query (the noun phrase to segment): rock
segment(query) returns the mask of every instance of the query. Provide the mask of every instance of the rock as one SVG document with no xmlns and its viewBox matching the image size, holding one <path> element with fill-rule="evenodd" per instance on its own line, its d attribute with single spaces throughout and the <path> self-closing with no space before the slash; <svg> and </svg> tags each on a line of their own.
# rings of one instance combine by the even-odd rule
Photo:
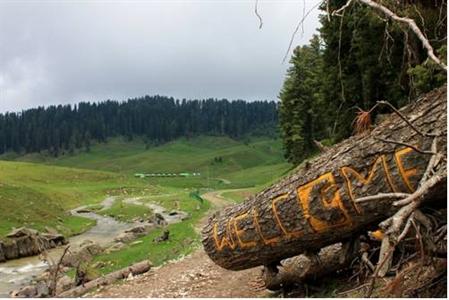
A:
<svg viewBox="0 0 449 300">
<path fill-rule="evenodd" d="M 44 227 L 46 233 L 50 234 L 57 235 L 59 234 L 57 230 L 51 227 L 47 226 Z"/>
<path fill-rule="evenodd" d="M 137 245 L 143 243 L 143 241 L 141 240 L 137 240 L 139 241 L 135 241 L 131 243 L 129 244 L 131 245 Z"/>
<path fill-rule="evenodd" d="M 155 213 L 154 216 L 154 223 L 157 225 L 164 226 L 168 224 L 164 217 L 159 213 Z"/>
<path fill-rule="evenodd" d="M 124 232 L 114 238 L 115 243 L 116 242 L 123 243 L 127 243 L 132 241 L 137 238 L 136 237 L 134 234 L 135 233 L 128 232 L 130 233 Z"/>
<path fill-rule="evenodd" d="M 174 218 L 172 219 L 180 219 L 182 221 L 189 219 L 189 214 L 183 211 L 173 210 L 171 211 L 170 211 L 168 215 L 172 217 Z"/>
<path fill-rule="evenodd" d="M 3 245 L 3 250 L 6 260 L 18 258 L 19 256 L 19 252 L 16 241 L 14 240 L 6 240 Z"/>
<path fill-rule="evenodd" d="M 72 267 L 76 267 L 82 262 L 87 262 L 92 260 L 94 256 L 103 252 L 104 250 L 100 245 L 94 242 L 83 245 L 79 250 L 78 250 L 68 254 L 64 257 L 63 261 L 63 265 Z"/>
<path fill-rule="evenodd" d="M 167 241 L 169 238 L 169 230 L 164 230 L 164 231 L 161 236 L 157 237 L 158 238 L 153 239 L 153 242 L 159 243 L 163 241 Z"/>
<path fill-rule="evenodd" d="M 132 273 L 133 272 L 130 272 L 126 279 L 128 281 L 130 281 L 134 279 L 134 277 Z"/>
<path fill-rule="evenodd" d="M 81 208 L 77 210 L 76 209 L 76 213 L 81 213 L 79 214 L 85 213 L 89 213 L 93 212 L 89 209 L 85 208 Z"/>
<path fill-rule="evenodd" d="M 126 246 L 127 245 L 122 242 L 118 242 L 114 244 L 105 251 L 107 253 L 108 253 L 124 249 Z"/>
<path fill-rule="evenodd" d="M 64 236 L 62 234 L 56 233 L 57 234 L 51 233 L 46 233 L 42 234 L 42 237 L 46 239 L 51 243 L 52 242 L 57 245 L 64 245 L 68 243 Z"/>
<path fill-rule="evenodd" d="M 36 255 L 47 249 L 53 248 L 57 245 L 60 245 L 66 243 L 64 236 L 57 234 L 51 234 L 49 233 L 41 234 L 36 230 L 24 227 L 14 229 L 7 235 L 7 239 L 1 242 L 0 251 L 0 261 Z"/>
<path fill-rule="evenodd" d="M 33 238 L 29 236 L 23 236 L 19 238 L 16 238 L 16 242 L 19 254 L 19 257 L 25 257 L 35 255 L 39 253 L 40 251 L 38 242 L 34 242 Z"/>
<path fill-rule="evenodd" d="M 10 293 L 10 296 L 14 298 L 35 298 L 38 293 L 37 288 L 38 287 L 30 285 L 28 286 L 23 287 L 17 291 L 14 291 Z"/>
<path fill-rule="evenodd" d="M 50 293 L 49 294 L 49 289 L 46 283 L 42 281 L 37 283 L 36 288 L 37 293 L 35 297 L 40 298 L 44 298 L 48 297 Z"/>
<path fill-rule="evenodd" d="M 21 227 L 17 229 L 14 229 L 9 233 L 5 236 L 7 237 L 10 238 L 17 238 L 25 236 L 29 236 L 38 235 L 38 231 L 36 230 L 24 227 Z"/>
<path fill-rule="evenodd" d="M 68 276 L 66 275 L 64 275 L 58 280 L 57 285 L 57 294 L 70 289 L 74 286 L 74 280 Z"/>
<path fill-rule="evenodd" d="M 0 262 L 2 262 L 6 261 L 6 259 L 5 255 L 4 250 L 3 251 L 4 246 L 2 241 L 0 241 Z"/>
<path fill-rule="evenodd" d="M 128 243 L 140 237 L 144 236 L 149 233 L 152 229 L 154 229 L 155 225 L 151 223 L 147 223 L 147 224 L 138 225 L 132 228 L 125 231 L 125 232 L 121 233 L 116 237 L 113 240 L 117 242 Z"/>
<path fill-rule="evenodd" d="M 136 226 L 132 228 L 125 231 L 127 233 L 131 233 L 140 234 L 144 233 L 145 234 L 147 230 L 146 229 L 144 225 L 140 225 Z"/>
</svg>

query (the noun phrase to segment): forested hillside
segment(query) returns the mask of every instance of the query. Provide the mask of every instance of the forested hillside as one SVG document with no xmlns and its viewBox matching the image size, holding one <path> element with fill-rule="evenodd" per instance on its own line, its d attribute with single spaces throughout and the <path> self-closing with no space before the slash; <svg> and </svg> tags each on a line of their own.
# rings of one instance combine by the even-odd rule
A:
<svg viewBox="0 0 449 300">
<path fill-rule="evenodd" d="M 158 144 L 169 141 L 182 136 L 193 136 L 202 134 L 217 135 L 225 135 L 234 138 L 239 138 L 249 134 L 260 134 L 267 135 L 276 131 L 277 121 L 277 104 L 273 102 L 257 101 L 253 102 L 220 100 L 209 99 L 205 100 L 178 100 L 162 96 L 146 96 L 141 98 L 131 99 L 125 102 L 111 101 L 96 103 L 83 102 L 76 105 L 62 105 L 36 108 L 23 111 L 19 113 L 8 113 L 0 114 L 0 153 L 11 151 L 28 153 L 48 150 L 52 155 L 57 156 L 62 152 L 72 152 L 79 147 L 89 150 L 92 140 L 104 142 L 110 137 L 119 136 L 125 136 L 130 140 L 136 136 L 143 137 L 147 144 Z"/>
<path fill-rule="evenodd" d="M 321 26 L 319 34 L 313 37 L 308 45 L 297 47 L 294 51 L 283 87 L 280 93 L 280 125 L 286 151 L 285 156 L 290 162 L 298 163 L 318 150 L 313 140 L 320 140 L 330 144 L 345 138 L 353 133 L 352 124 L 359 111 L 369 111 L 377 101 L 385 100 L 397 107 L 403 106 L 422 94 L 442 85 L 446 80 L 446 72 L 430 59 L 420 40 L 408 26 L 385 18 L 383 14 L 357 1 L 353 2 L 338 15 L 327 14 L 345 6 L 346 0 L 327 1 L 321 6 L 322 14 L 320 18 Z M 399 1 L 385 0 L 380 2 L 400 16 L 405 16 L 414 20 L 435 51 L 436 55 L 444 60 L 446 56 L 446 1 Z M 371 122 L 375 122 L 376 114 L 390 112 L 386 109 L 382 110 L 373 111 Z"/>
</svg>

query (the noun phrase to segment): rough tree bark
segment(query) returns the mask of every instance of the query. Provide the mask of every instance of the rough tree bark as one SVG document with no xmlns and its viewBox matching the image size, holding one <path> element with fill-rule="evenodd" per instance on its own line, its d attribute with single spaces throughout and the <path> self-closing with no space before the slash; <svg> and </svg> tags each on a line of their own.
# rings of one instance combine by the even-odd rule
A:
<svg viewBox="0 0 449 300">
<path fill-rule="evenodd" d="M 92 289 L 111 284 L 118 280 L 127 278 L 129 274 L 136 275 L 144 273 L 150 270 L 152 265 L 150 261 L 146 260 L 122 269 L 111 273 L 104 276 L 88 282 L 81 286 L 76 287 L 67 291 L 62 292 L 62 293 L 56 296 L 59 298 L 66 298 L 79 297 Z"/>
<path fill-rule="evenodd" d="M 444 158 L 438 169 L 446 174 L 447 130 L 446 86 L 430 93 L 400 110 L 419 133 L 396 114 L 392 114 L 372 131 L 364 136 L 354 136 L 329 149 L 318 157 L 299 166 L 292 174 L 242 203 L 225 209 L 213 215 L 203 229 L 203 243 L 205 251 L 215 263 L 227 269 L 238 270 L 276 263 L 283 259 L 304 253 L 315 252 L 322 247 L 349 239 L 353 236 L 376 225 L 399 209 L 391 204 L 398 199 L 392 193 L 399 195 L 409 194 L 416 190 L 432 156 L 430 150 L 434 134 L 438 135 L 438 151 Z M 433 186 L 426 197 L 446 205 L 446 175 L 443 181 Z M 357 199 L 377 195 L 388 192 L 391 196 L 374 200 L 357 202 Z"/>
</svg>

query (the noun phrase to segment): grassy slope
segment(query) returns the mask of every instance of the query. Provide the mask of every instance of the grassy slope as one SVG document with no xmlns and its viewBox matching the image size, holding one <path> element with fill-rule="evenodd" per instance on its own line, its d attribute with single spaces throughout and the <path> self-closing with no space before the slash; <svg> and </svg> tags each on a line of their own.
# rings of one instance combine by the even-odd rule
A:
<svg viewBox="0 0 449 300">
<path fill-rule="evenodd" d="M 27 226 L 42 230 L 46 226 L 50 226 L 59 230 L 63 233 L 69 235 L 78 233 L 93 225 L 92 221 L 82 218 L 69 216 L 66 211 L 77 206 L 99 202 L 108 193 L 114 193 L 117 188 L 140 188 L 144 185 L 133 178 L 129 179 L 113 173 L 43 165 L 30 163 L 0 161 L 0 236 L 4 236 L 12 227 Z"/>
<path fill-rule="evenodd" d="M 126 267 L 136 262 L 148 259 L 156 266 L 161 264 L 166 261 L 188 253 L 193 249 L 198 246 L 199 241 L 197 231 L 195 231 L 195 227 L 199 220 L 210 207 L 209 202 L 201 202 L 191 197 L 185 191 L 180 193 L 159 197 L 147 197 L 147 201 L 155 202 L 163 206 L 168 209 L 172 209 L 176 208 L 175 202 L 179 204 L 179 209 L 189 212 L 190 218 L 184 222 L 169 225 L 166 229 L 170 230 L 170 239 L 164 242 L 158 243 L 153 242 L 153 239 L 161 235 L 163 230 L 158 229 L 128 245 L 123 250 L 102 254 L 95 258 L 95 262 L 103 262 L 103 266 L 98 270 L 103 274 Z"/>
<path fill-rule="evenodd" d="M 209 208 L 209 202 L 202 203 L 189 195 L 190 191 L 208 187 L 218 189 L 245 188 L 249 191 L 258 191 L 263 186 L 285 173 L 291 166 L 282 160 L 282 151 L 279 141 L 264 139 L 256 139 L 246 144 L 222 137 L 200 137 L 191 139 L 182 139 L 157 147 L 146 149 L 144 144 L 138 140 L 127 142 L 121 139 L 113 139 L 106 144 L 94 144 L 89 153 L 81 152 L 75 155 L 66 155 L 55 158 L 40 154 L 21 156 L 8 154 L 0 157 L 4 159 L 27 161 L 32 163 L 0 161 L 0 203 L 6 203 L 5 210 L 0 211 L 0 236 L 8 231 L 11 226 L 30 225 L 38 229 L 46 225 L 54 226 L 63 225 L 69 233 L 82 231 L 87 225 L 85 219 L 76 220 L 63 213 L 68 209 L 81 205 L 97 203 L 107 195 L 138 196 L 159 204 L 168 209 L 179 209 L 189 212 L 191 218 L 187 221 L 169 226 L 171 240 L 156 245 L 152 240 L 161 234 L 161 230 L 156 230 L 149 235 L 140 239 L 141 243 L 128 245 L 126 249 L 98 256 L 95 261 L 102 261 L 106 265 L 99 271 L 107 273 L 148 257 L 157 265 L 167 260 L 189 252 L 198 242 L 194 226 Z M 119 201 L 108 210 L 102 213 L 118 216 L 125 220 L 148 214 L 148 210 L 138 206 L 126 205 Z M 134 178 L 133 173 L 154 173 L 157 172 L 173 173 L 178 172 L 201 172 L 202 176 L 186 178 Z M 221 157 L 222 162 L 215 162 L 215 157 Z"/>
<path fill-rule="evenodd" d="M 164 172 L 168 173 L 183 172 L 201 172 L 201 177 L 179 178 L 146 178 L 141 181 L 154 185 L 169 186 L 187 188 L 203 188 L 207 187 L 221 189 L 258 186 L 279 177 L 291 166 L 283 161 L 280 141 L 265 139 L 255 139 L 246 145 L 240 142 L 224 137 L 198 137 L 190 139 L 181 139 L 156 147 L 146 150 L 142 141 L 138 140 L 127 142 L 120 138 L 113 139 L 105 144 L 95 144 L 89 153 L 83 152 L 76 155 L 67 155 L 56 158 L 35 154 L 23 156 L 16 159 L 62 166 L 100 170 L 131 175 L 135 173 L 151 173 Z M 215 162 L 214 157 L 221 157 L 223 162 Z"/>
</svg>

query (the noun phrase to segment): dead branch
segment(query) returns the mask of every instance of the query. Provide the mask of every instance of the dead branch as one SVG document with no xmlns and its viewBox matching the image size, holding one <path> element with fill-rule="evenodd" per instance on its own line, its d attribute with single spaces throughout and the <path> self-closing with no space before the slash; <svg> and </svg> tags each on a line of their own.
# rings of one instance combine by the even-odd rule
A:
<svg viewBox="0 0 449 300">
<path fill-rule="evenodd" d="M 338 9 L 333 11 L 332 14 L 333 16 L 337 15 L 335 16 L 343 16 L 344 10 L 348 7 L 349 7 L 353 0 L 348 0 L 343 6 Z"/>
<path fill-rule="evenodd" d="M 437 136 L 434 134 L 426 134 L 422 132 L 411 123 L 403 114 L 390 103 L 388 101 L 382 100 L 383 101 L 378 101 L 374 107 L 375 107 L 378 105 L 385 105 L 389 107 L 403 120 L 417 133 L 422 136 L 426 136 L 431 137 Z"/>
<path fill-rule="evenodd" d="M 414 20 L 406 17 L 400 17 L 384 6 L 371 0 L 357 0 L 373 8 L 382 12 L 389 18 L 408 25 L 408 26 L 416 35 L 421 41 L 423 46 L 427 51 L 427 56 L 431 59 L 444 70 L 447 71 L 447 67 L 434 53 L 434 51 L 428 40 L 423 33 L 416 24 Z"/>
<path fill-rule="evenodd" d="M 325 152 L 327 151 L 329 147 L 328 147 L 324 145 L 320 142 L 316 140 L 313 140 L 314 143 L 320 151 L 321 152 Z"/>
<path fill-rule="evenodd" d="M 433 176 L 428 180 L 420 187 L 416 191 L 402 201 L 408 204 L 403 207 L 399 210 L 391 217 L 381 223 L 380 226 L 381 228 L 386 229 L 387 234 L 393 233 L 397 233 L 401 227 L 404 222 L 411 214 L 421 203 L 424 198 L 424 195 L 432 188 L 443 180 L 443 176 L 439 174 Z"/>
<path fill-rule="evenodd" d="M 263 25 L 263 21 L 261 17 L 258 12 L 258 0 L 256 0 L 255 3 L 255 8 L 254 10 L 255 14 L 259 20 L 259 29 L 261 29 Z"/>
<path fill-rule="evenodd" d="M 303 23 L 311 12 L 325 1 L 326 0 L 322 0 L 312 7 L 302 18 L 298 23 L 293 33 L 292 34 L 287 50 L 282 60 L 282 64 L 283 63 L 285 62 L 292 47 L 293 42 L 296 35 L 299 30 L 300 26 L 302 26 Z"/>
<path fill-rule="evenodd" d="M 388 143 L 400 145 L 412 148 L 414 150 L 419 153 L 423 154 L 432 155 L 436 154 L 436 153 L 432 151 L 428 151 L 422 150 L 415 146 L 414 145 L 403 142 L 386 139 L 379 138 L 375 137 L 375 139 L 385 143 Z"/>
<path fill-rule="evenodd" d="M 49 285 L 49 295 L 51 296 L 55 296 L 56 292 L 57 285 L 58 275 L 60 271 L 60 267 L 65 256 L 68 253 L 70 246 L 69 244 L 67 247 L 65 247 L 63 252 L 58 262 L 54 267 L 53 271 L 53 275 L 51 281 Z"/>
<path fill-rule="evenodd" d="M 356 199 L 355 202 L 356 203 L 360 203 L 369 201 L 384 200 L 395 199 L 402 198 L 406 198 L 411 195 L 407 193 L 378 193 L 380 194 L 369 196 L 368 196 Z"/>
<path fill-rule="evenodd" d="M 432 172 L 433 168 L 436 166 L 441 155 L 437 153 L 437 137 L 435 137 L 432 141 L 431 150 L 434 154 L 431 158 L 427 166 L 423 176 L 419 184 L 419 185 L 423 185 L 428 178 Z"/>
</svg>

